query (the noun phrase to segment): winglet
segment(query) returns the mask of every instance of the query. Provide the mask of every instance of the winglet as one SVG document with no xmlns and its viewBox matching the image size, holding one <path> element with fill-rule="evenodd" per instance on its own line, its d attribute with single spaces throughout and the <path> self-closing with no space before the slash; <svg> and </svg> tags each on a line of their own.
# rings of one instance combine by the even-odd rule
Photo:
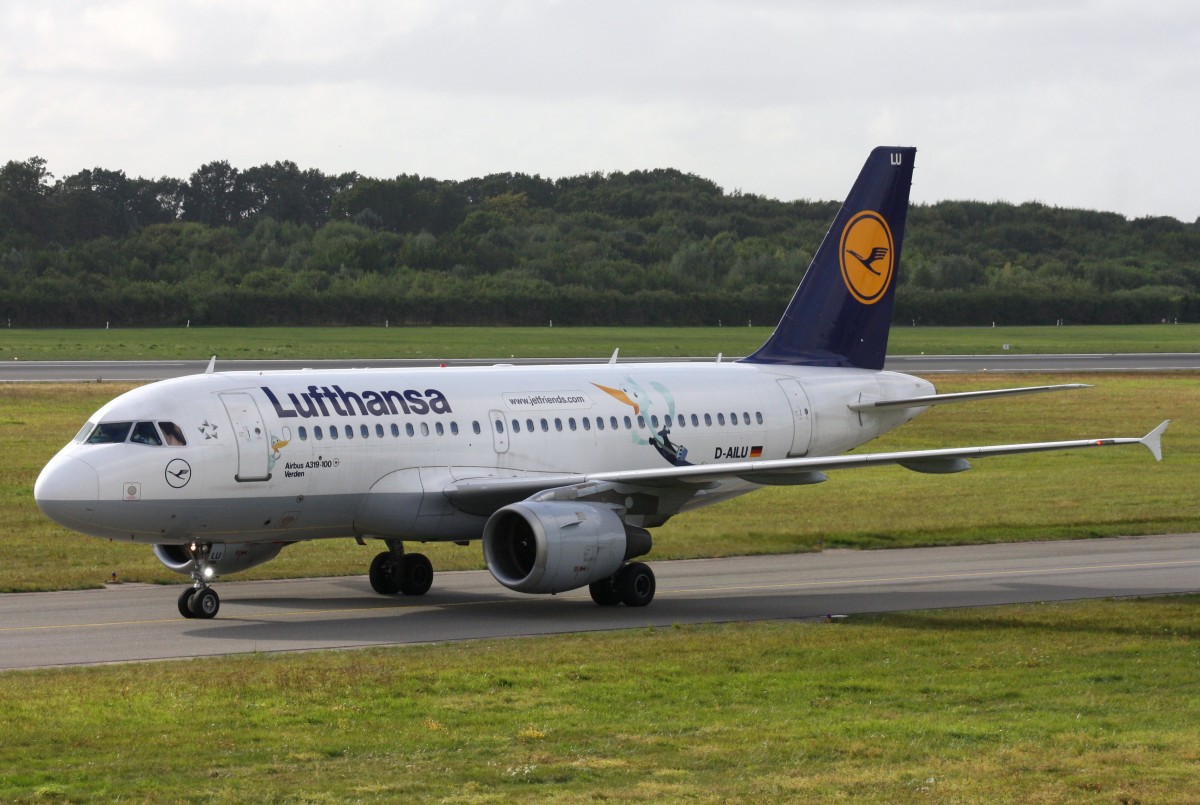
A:
<svg viewBox="0 0 1200 805">
<path fill-rule="evenodd" d="M 207 374 L 211 374 L 214 372 L 215 368 L 216 355 L 213 355 L 204 373 Z"/>
<path fill-rule="evenodd" d="M 1162 461 L 1162 456 L 1161 437 L 1169 425 L 1172 420 L 1164 420 L 1161 424 L 1140 440 L 1140 443 L 1147 447 L 1154 457 L 1156 461 Z"/>
</svg>

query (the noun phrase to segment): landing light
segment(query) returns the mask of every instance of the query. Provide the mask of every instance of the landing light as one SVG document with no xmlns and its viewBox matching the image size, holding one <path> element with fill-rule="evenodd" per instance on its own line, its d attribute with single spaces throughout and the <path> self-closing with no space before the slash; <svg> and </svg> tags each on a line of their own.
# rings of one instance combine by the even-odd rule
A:
<svg viewBox="0 0 1200 805">
<path fill-rule="evenodd" d="M 207 579 L 211 579 L 214 577 L 215 573 L 212 567 L 205 567 L 203 570 L 203 576 Z"/>
</svg>

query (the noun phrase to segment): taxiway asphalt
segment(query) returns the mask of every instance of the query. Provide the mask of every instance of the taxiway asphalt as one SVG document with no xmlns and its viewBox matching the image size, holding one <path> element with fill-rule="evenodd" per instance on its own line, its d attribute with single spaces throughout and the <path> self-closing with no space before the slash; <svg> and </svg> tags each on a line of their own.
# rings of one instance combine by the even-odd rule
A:
<svg viewBox="0 0 1200 805">
<path fill-rule="evenodd" d="M 1200 591 L 1200 533 L 1165 536 L 873 551 L 838 550 L 812 554 L 653 562 L 658 581 L 656 600 L 646 609 L 595 606 L 584 589 L 555 596 L 529 596 L 506 591 L 484 571 L 441 573 L 426 596 L 385 598 L 372 593 L 366 577 L 220 583 L 221 609 L 215 620 L 185 620 L 176 613 L 176 598 L 183 586 L 115 585 L 99 590 L 0 595 L 0 669 L 65 666 L 205 657 L 256 652 L 279 652 L 501 638 L 704 623 L 789 619 L 823 620 L 827 616 L 1063 600 L 1152 595 Z"/>
</svg>

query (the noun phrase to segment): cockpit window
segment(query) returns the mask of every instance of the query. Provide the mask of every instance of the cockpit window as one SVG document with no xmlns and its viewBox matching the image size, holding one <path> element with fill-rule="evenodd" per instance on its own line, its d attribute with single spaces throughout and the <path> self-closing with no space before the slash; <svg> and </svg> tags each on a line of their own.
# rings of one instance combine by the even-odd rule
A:
<svg viewBox="0 0 1200 805">
<path fill-rule="evenodd" d="M 88 421 L 73 439 L 73 443 L 81 443 L 85 442 L 88 436 L 95 427 L 95 422 Z"/>
<path fill-rule="evenodd" d="M 87 439 L 88 444 L 121 443 L 125 441 L 133 424 L 132 422 L 111 422 L 107 423 L 99 423 Z"/>
<path fill-rule="evenodd" d="M 162 441 L 154 425 L 152 422 L 137 422 L 134 426 L 129 439 L 133 443 L 156 446 L 162 446 Z"/>
<path fill-rule="evenodd" d="M 159 422 L 158 424 L 167 445 L 174 446 L 186 446 L 186 440 L 182 431 L 174 422 Z"/>
</svg>

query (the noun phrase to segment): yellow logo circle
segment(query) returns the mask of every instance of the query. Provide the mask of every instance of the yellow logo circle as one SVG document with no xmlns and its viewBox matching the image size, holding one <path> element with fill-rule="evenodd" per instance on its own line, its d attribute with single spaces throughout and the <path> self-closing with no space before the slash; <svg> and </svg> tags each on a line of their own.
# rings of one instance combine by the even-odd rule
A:
<svg viewBox="0 0 1200 805">
<path fill-rule="evenodd" d="M 866 210 L 854 215 L 844 228 L 841 237 L 839 257 L 842 275 L 849 292 L 860 302 L 869 306 L 882 298 L 890 285 L 894 271 L 894 245 L 890 228 L 882 216 L 877 212 Z"/>
</svg>

